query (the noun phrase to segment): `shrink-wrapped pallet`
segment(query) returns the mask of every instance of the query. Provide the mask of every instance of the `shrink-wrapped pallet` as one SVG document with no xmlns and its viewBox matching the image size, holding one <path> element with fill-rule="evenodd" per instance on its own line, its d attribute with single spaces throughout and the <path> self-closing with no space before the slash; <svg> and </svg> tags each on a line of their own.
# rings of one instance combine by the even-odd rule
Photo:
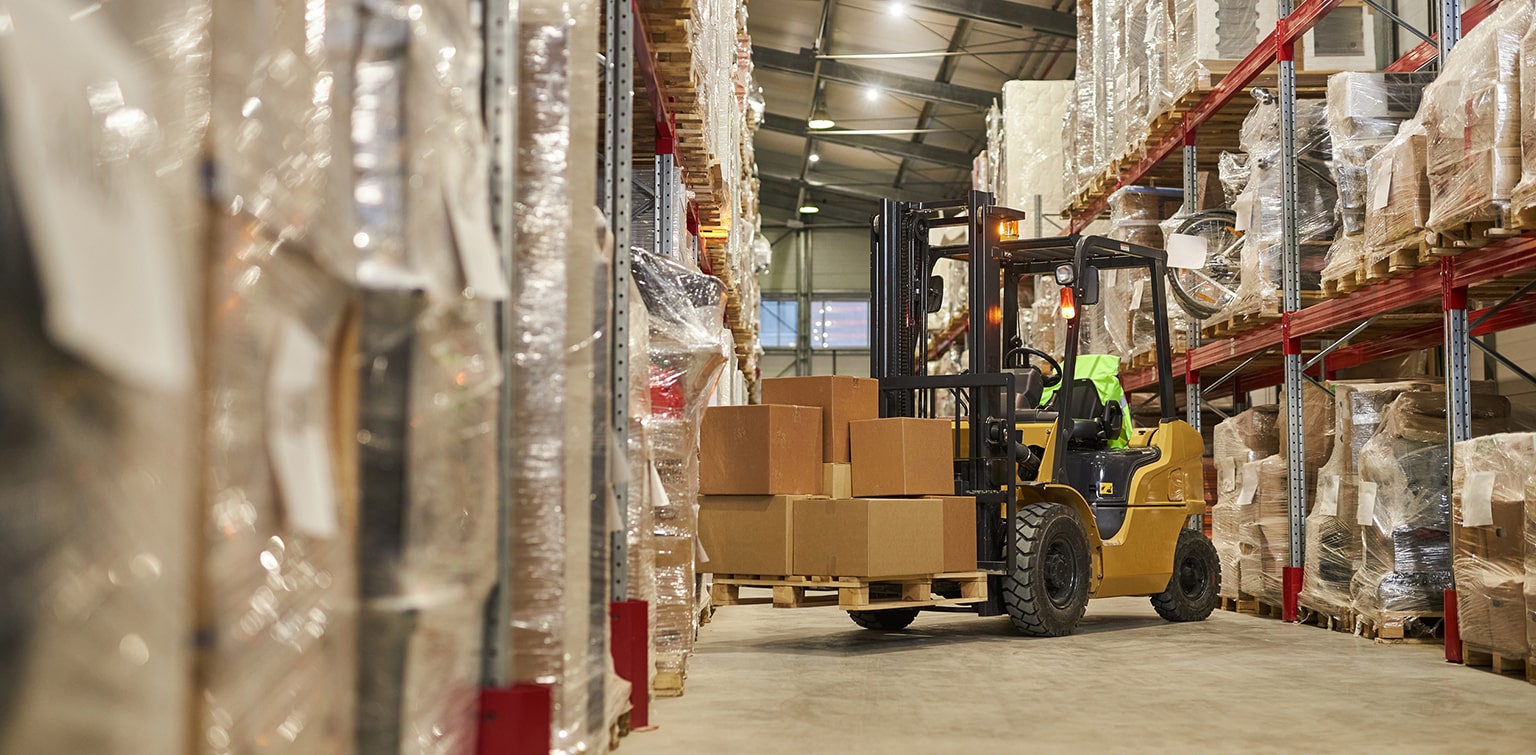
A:
<svg viewBox="0 0 1536 755">
<path fill-rule="evenodd" d="M 656 620 L 656 556 L 654 507 L 660 486 L 652 460 L 653 450 L 646 424 L 651 414 L 650 385 L 651 364 L 649 350 L 649 316 L 641 304 L 640 290 L 631 280 L 628 331 L 628 442 L 626 518 L 627 532 L 626 573 L 627 599 L 647 601 L 647 653 L 655 653 L 649 637 L 653 634 Z M 654 657 L 647 665 L 647 688 L 654 673 Z"/>
<path fill-rule="evenodd" d="M 1254 526 L 1257 521 L 1254 502 L 1260 481 L 1258 465 L 1248 466 L 1275 454 L 1278 449 L 1277 408 L 1271 405 L 1252 408 L 1218 424 L 1213 431 L 1213 460 L 1217 473 L 1217 502 L 1213 509 L 1213 538 L 1222 566 L 1221 596 L 1236 599 L 1240 593 L 1256 594 L 1260 580 Z M 1255 589 L 1244 589 L 1243 584 L 1248 584 Z"/>
<path fill-rule="evenodd" d="M 1438 392 L 1408 392 L 1397 397 L 1387 409 L 1376 432 L 1359 451 L 1360 482 L 1356 492 L 1356 521 L 1361 526 L 1362 552 L 1352 581 L 1351 610 L 1379 627 L 1403 617 L 1427 617 L 1441 614 L 1444 590 L 1452 587 L 1450 471 L 1447 442 L 1446 397 Z M 1471 408 L 1473 435 L 1482 435 L 1503 430 L 1510 409 L 1506 398 L 1474 393 Z"/>
<path fill-rule="evenodd" d="M 1098 85 L 1099 72 L 1095 26 L 1095 4 L 1088 0 L 1077 0 L 1077 43 L 1080 53 L 1075 56 L 1074 97 L 1075 108 L 1068 123 L 1074 158 L 1072 162 L 1076 169 L 1071 182 L 1079 192 L 1093 180 L 1107 160 L 1100 152 L 1098 133 L 1103 126 L 1098 117 L 1102 94 Z"/>
<path fill-rule="evenodd" d="M 1262 101 L 1245 117 L 1239 141 L 1247 157 L 1248 182 L 1234 205 L 1238 228 L 1245 231 L 1240 261 L 1241 276 L 1235 298 L 1221 316 L 1227 317 L 1257 312 L 1271 314 L 1278 312 L 1283 271 L 1282 235 L 1283 199 L 1281 180 L 1279 107 L 1275 101 Z M 1296 103 L 1295 145 L 1299 167 L 1297 174 L 1296 237 L 1301 245 L 1300 267 L 1302 289 L 1317 289 L 1325 253 L 1312 242 L 1331 240 L 1335 228 L 1334 211 L 1338 193 L 1327 179 L 1331 148 L 1326 125 L 1327 108 L 1325 100 L 1301 100 Z"/>
<path fill-rule="evenodd" d="M 1124 152 L 1127 114 L 1124 110 L 1125 93 L 1120 88 L 1125 69 L 1125 51 L 1121 46 L 1123 34 L 1125 0 L 1097 0 L 1091 4 L 1094 24 L 1095 85 L 1098 91 L 1095 124 L 1097 164 L 1101 170 Z"/>
<path fill-rule="evenodd" d="M 1529 433 L 1506 433 L 1474 438 L 1456 444 L 1453 484 L 1453 566 L 1461 641 L 1480 649 L 1512 658 L 1526 657 L 1530 653 L 1527 631 L 1525 520 L 1528 506 L 1527 486 L 1536 473 L 1536 437 Z"/>
<path fill-rule="evenodd" d="M 1244 591 L 1271 605 L 1280 605 L 1283 598 L 1283 569 L 1289 565 L 1289 531 L 1288 464 L 1283 456 L 1277 454 L 1245 465 L 1244 476 L 1251 476 L 1256 486 L 1239 530 L 1240 540 L 1247 560 L 1239 578 Z"/>
<path fill-rule="evenodd" d="M 698 460 L 699 424 L 728 352 L 722 322 L 723 291 L 719 280 L 673 261 L 635 249 L 632 268 L 650 323 L 651 415 L 646 426 L 661 487 L 652 500 L 655 523 L 656 612 L 655 635 L 656 689 L 663 692 L 680 693 L 696 629 L 694 544 L 697 532 Z"/>
<path fill-rule="evenodd" d="M 1536 474 L 1527 478 L 1525 491 L 1524 554 L 1524 596 L 1526 604 L 1526 639 L 1528 648 L 1536 648 L 1536 610 L 1531 610 L 1536 604 Z"/>
<path fill-rule="evenodd" d="M 1520 148 L 1520 178 L 1511 193 L 1511 209 L 1513 213 L 1524 213 L 1536 207 L 1536 111 L 1536 52 L 1536 23 L 1521 38 L 1517 62 L 1517 71 L 1520 84 L 1520 99 L 1518 109 Z"/>
<path fill-rule="evenodd" d="M 1405 381 L 1388 383 L 1334 382 L 1334 419 L 1330 454 L 1317 473 L 1312 506 L 1307 516 L 1305 531 L 1303 584 L 1299 598 L 1303 606 L 1341 618 L 1349 611 L 1350 585 L 1360 554 L 1359 526 L 1356 521 L 1360 450 L 1374 434 L 1387 407 L 1404 391 L 1431 391 L 1435 383 Z"/>
<path fill-rule="evenodd" d="M 1010 81 L 1003 85 L 1001 144 L 995 169 L 998 176 L 996 200 L 999 204 L 1021 210 L 1032 215 L 1035 211 L 1035 196 L 1040 196 L 1040 205 L 1046 216 L 1047 235 L 1053 235 L 1049 219 L 1066 206 L 1066 196 L 1058 190 L 1056 177 L 1063 173 L 1067 146 L 1063 144 L 1058 126 L 1065 116 L 1067 105 L 1073 96 L 1073 83 L 1065 81 Z M 1022 224 L 1032 229 L 1033 222 Z"/>
<path fill-rule="evenodd" d="M 1338 190 L 1337 214 L 1339 231 L 1329 251 L 1322 278 L 1332 280 L 1354 272 L 1361 259 L 1368 201 L 1367 163 L 1397 134 L 1398 125 L 1417 111 L 1424 85 L 1433 78 L 1424 73 L 1363 73 L 1347 72 L 1331 76 L 1328 81 L 1328 127 L 1332 148 L 1332 176 Z"/>
<path fill-rule="evenodd" d="M 1112 353 L 1128 363 L 1132 356 L 1152 349 L 1155 342 L 1155 322 L 1149 272 L 1136 269 L 1101 271 L 1101 305 L 1093 315 L 1103 318 L 1109 341 L 1109 350 L 1101 349 L 1096 353 Z M 1109 201 L 1110 217 L 1108 237 L 1156 249 L 1164 248 L 1163 232 L 1160 223 L 1178 212 L 1183 202 L 1183 191 L 1140 187 L 1125 187 L 1112 194 Z M 1167 310 L 1171 320 L 1182 319 L 1178 305 L 1170 302 Z"/>
<path fill-rule="evenodd" d="M 196 284 L 203 204 L 197 200 L 197 173 L 207 111 L 207 7 L 198 2 L 114 3 L 84 15 L 68 4 L 24 0 L 7 4 L 0 45 L 6 137 L 0 160 L 0 449 L 0 662 L 0 753 L 186 753 L 195 705 L 192 689 L 198 472 L 202 467 L 195 386 L 200 293 Z"/>
<path fill-rule="evenodd" d="M 1430 190 L 1427 172 L 1427 138 L 1421 119 L 1417 116 L 1400 124 L 1397 134 L 1367 161 L 1367 200 L 1364 230 L 1364 259 L 1368 262 L 1383 258 L 1408 244 L 1417 244 L 1428 221 L 1430 209 Z"/>
<path fill-rule="evenodd" d="M 1456 45 L 1439 77 L 1426 88 L 1421 115 L 1427 138 L 1427 171 L 1430 187 L 1429 229 L 1439 232 L 1460 231 L 1464 224 L 1478 222 L 1505 222 L 1511 193 L 1520 175 L 1520 88 L 1518 59 L 1521 41 L 1531 23 L 1528 3 L 1503 4 Z"/>
</svg>

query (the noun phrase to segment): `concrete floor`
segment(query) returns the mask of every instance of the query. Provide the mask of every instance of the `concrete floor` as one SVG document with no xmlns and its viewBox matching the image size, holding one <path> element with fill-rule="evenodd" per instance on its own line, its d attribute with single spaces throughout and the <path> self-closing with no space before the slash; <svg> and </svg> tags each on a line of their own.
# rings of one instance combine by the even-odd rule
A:
<svg viewBox="0 0 1536 755">
<path fill-rule="evenodd" d="M 653 702 L 653 731 L 635 733 L 620 743 L 627 755 L 695 753 L 834 753 L 1205 752 L 1536 752 L 1536 684 L 1443 662 L 1443 649 L 1436 645 L 1385 645 L 1318 628 L 1219 611 L 1205 622 L 1179 625 L 1162 622 L 1144 599 L 1120 598 L 1092 601 L 1078 633 L 1062 639 L 1026 638 L 1015 634 L 1007 619 L 923 613 L 905 633 L 882 633 L 856 628 L 842 611 L 830 608 L 788 610 L 759 606 L 723 607 L 701 631 L 683 697 Z"/>
</svg>

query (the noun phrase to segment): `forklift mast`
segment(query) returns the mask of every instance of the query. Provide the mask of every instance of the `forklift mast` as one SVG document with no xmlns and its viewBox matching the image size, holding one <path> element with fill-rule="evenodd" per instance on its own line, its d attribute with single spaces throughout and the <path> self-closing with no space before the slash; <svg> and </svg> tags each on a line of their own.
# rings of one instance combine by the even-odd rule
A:
<svg viewBox="0 0 1536 755">
<path fill-rule="evenodd" d="M 968 420 L 969 457 L 957 464 L 957 493 L 1012 489 L 1014 456 L 1011 441 L 1016 391 L 1003 360 L 1006 354 L 1025 345 L 1018 326 L 1020 280 L 1054 274 L 1059 266 L 1071 265 L 1074 272 L 1073 292 L 1080 314 L 1068 320 L 1061 370 L 1058 406 L 1072 407 L 1073 375 L 1080 340 L 1082 312 L 1096 303 L 1098 273 L 1108 269 L 1145 268 L 1150 274 L 1162 420 L 1175 418 L 1170 339 L 1165 291 L 1166 252 L 1096 236 L 1071 236 L 1035 239 L 1004 238 L 1002 225 L 1024 220 L 1024 212 L 993 205 L 990 193 L 973 190 L 965 201 L 907 202 L 885 199 L 873 228 L 871 250 L 871 377 L 881 380 L 880 412 L 883 417 L 931 416 L 937 391 L 949 390 L 964 398 L 960 418 Z M 969 302 L 967 374 L 960 376 L 927 376 L 927 313 L 942 304 L 943 286 L 932 272 L 941 257 L 968 262 Z M 1055 479 L 1059 479 L 1073 418 L 1059 411 Z M 935 247 L 929 238 L 935 229 L 966 227 L 966 244 Z"/>
</svg>

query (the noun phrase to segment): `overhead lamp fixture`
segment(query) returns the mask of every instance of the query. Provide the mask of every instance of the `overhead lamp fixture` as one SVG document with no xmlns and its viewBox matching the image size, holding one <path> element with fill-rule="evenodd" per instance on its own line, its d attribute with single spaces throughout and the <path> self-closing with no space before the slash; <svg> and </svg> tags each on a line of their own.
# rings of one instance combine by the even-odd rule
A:
<svg viewBox="0 0 1536 755">
<path fill-rule="evenodd" d="M 877 100 L 882 92 L 878 86 L 871 86 L 866 89 L 865 95 L 867 100 L 872 102 Z"/>
<path fill-rule="evenodd" d="M 819 162 L 821 158 L 818 153 L 812 152 L 807 158 L 810 163 L 815 163 Z"/>
<path fill-rule="evenodd" d="M 905 5 L 901 2 L 891 2 L 888 8 L 889 14 L 894 17 L 902 17 L 905 13 Z"/>
<path fill-rule="evenodd" d="M 825 106 L 817 106 L 807 124 L 808 127 L 813 130 L 824 130 L 833 128 L 836 124 L 828 115 Z"/>
<path fill-rule="evenodd" d="M 815 214 L 819 212 L 819 207 L 807 201 L 798 208 L 798 212 L 801 214 Z"/>
</svg>

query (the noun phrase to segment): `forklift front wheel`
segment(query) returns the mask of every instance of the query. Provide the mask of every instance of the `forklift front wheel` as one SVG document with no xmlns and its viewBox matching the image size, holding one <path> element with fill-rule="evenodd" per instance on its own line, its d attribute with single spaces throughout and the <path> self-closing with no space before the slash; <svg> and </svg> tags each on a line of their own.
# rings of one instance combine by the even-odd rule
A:
<svg viewBox="0 0 1536 755">
<path fill-rule="evenodd" d="M 913 622 L 919 613 L 918 609 L 893 609 L 866 611 L 852 611 L 848 612 L 852 621 L 862 628 L 880 631 L 897 631 L 905 628 Z"/>
<path fill-rule="evenodd" d="M 1216 550 L 1209 539 L 1201 532 L 1183 528 L 1177 541 L 1173 572 L 1165 592 L 1151 597 L 1153 608 L 1165 620 L 1179 622 L 1204 620 L 1213 612 L 1219 600 L 1220 564 Z"/>
<path fill-rule="evenodd" d="M 1015 570 L 1004 582 L 1004 606 L 1014 625 L 1024 634 L 1036 636 L 1064 636 L 1071 633 L 1083 616 L 1089 596 L 1090 570 L 1089 544 L 1081 521 L 1071 508 L 1058 503 L 1040 503 L 1019 508 L 1014 521 Z"/>
</svg>

